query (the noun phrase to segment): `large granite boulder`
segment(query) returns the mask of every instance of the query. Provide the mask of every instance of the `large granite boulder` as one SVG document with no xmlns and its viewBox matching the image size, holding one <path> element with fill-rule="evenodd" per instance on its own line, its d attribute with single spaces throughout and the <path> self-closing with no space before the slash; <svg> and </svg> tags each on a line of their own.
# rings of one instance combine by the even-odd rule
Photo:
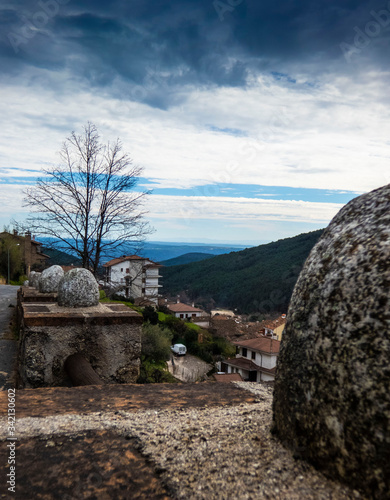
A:
<svg viewBox="0 0 390 500">
<path fill-rule="evenodd" d="M 54 265 L 42 271 L 39 281 L 39 291 L 42 293 L 56 293 L 58 289 L 59 282 L 64 275 L 63 269 L 58 265 Z"/>
<path fill-rule="evenodd" d="M 390 185 L 353 199 L 334 218 L 310 254 L 296 284 L 290 304 L 277 367 L 274 395 L 274 430 L 281 440 L 302 457 L 308 459 L 330 476 L 338 478 L 376 498 L 389 498 L 390 484 L 390 217 Z"/>
<path fill-rule="evenodd" d="M 31 271 L 29 275 L 29 286 L 34 287 L 37 289 L 39 289 L 39 281 L 41 274 L 40 272 Z"/>
<path fill-rule="evenodd" d="M 89 270 L 81 268 L 77 268 L 71 270 L 64 274 L 59 283 L 58 290 L 58 305 L 66 307 L 91 307 L 99 304 L 99 290 L 97 282 L 93 275 Z"/>
</svg>

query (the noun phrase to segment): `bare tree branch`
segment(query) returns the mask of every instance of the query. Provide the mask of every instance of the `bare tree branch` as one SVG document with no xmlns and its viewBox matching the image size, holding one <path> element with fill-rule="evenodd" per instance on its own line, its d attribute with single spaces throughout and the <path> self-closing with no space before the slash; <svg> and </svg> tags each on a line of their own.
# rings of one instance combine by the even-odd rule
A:
<svg viewBox="0 0 390 500">
<path fill-rule="evenodd" d="M 53 239 L 53 246 L 63 250 L 68 250 L 80 259 L 83 267 L 90 268 L 96 275 L 102 258 L 112 258 L 114 254 L 131 242 L 140 243 L 151 230 L 144 218 L 146 213 L 143 209 L 144 201 L 149 192 L 139 192 L 135 190 L 139 178 L 143 171 L 142 167 L 134 166 L 129 154 L 122 152 L 122 145 L 119 140 L 106 146 L 101 143 L 96 127 L 89 122 L 85 127 L 82 135 L 77 135 L 74 131 L 64 143 L 60 152 L 61 166 L 48 170 L 43 170 L 43 176 L 35 186 L 25 191 L 25 206 L 29 207 L 31 214 L 25 222 L 30 231 Z"/>
</svg>

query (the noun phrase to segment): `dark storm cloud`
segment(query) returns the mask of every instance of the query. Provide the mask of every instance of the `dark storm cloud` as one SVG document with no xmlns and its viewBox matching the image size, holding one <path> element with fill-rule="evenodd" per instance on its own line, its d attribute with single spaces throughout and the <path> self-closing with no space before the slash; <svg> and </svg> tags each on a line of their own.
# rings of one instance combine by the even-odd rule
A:
<svg viewBox="0 0 390 500">
<path fill-rule="evenodd" d="M 83 78 L 91 86 L 104 87 L 119 79 L 128 85 L 130 96 L 162 107 L 182 85 L 245 86 L 249 75 L 259 70 L 279 71 L 287 64 L 293 65 L 316 61 L 326 69 L 327 64 L 345 63 L 345 55 L 339 45 L 345 42 L 354 48 L 357 26 L 363 29 L 373 18 L 371 12 L 386 8 L 388 2 L 346 0 L 342 2 L 330 1 L 286 0 L 282 2 L 249 0 L 195 1 L 104 1 L 41 0 L 33 4 L 25 0 L 0 7 L 0 27 L 2 34 L 0 54 L 3 72 L 14 72 L 27 65 L 54 70 L 68 68 L 73 75 Z M 381 32 L 370 40 L 369 54 L 372 59 L 388 59 L 387 27 L 382 27 Z M 371 52 L 379 44 L 378 53 Z"/>
</svg>

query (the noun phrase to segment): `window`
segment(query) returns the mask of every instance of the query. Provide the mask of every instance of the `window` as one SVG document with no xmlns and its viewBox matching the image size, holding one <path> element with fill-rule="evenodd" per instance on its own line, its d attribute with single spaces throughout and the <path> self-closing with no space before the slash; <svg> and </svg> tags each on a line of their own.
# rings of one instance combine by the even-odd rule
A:
<svg viewBox="0 0 390 500">
<path fill-rule="evenodd" d="M 123 272 L 123 268 L 121 268 L 121 272 Z"/>
<path fill-rule="evenodd" d="M 247 348 L 242 348 L 242 355 L 243 357 L 247 357 Z"/>
<path fill-rule="evenodd" d="M 251 356 L 252 360 L 255 360 L 256 358 L 256 352 L 254 351 L 253 350 Z"/>
<path fill-rule="evenodd" d="M 129 268 L 127 268 L 126 271 L 127 275 L 129 272 Z"/>
<path fill-rule="evenodd" d="M 184 314 L 180 314 L 180 318 L 184 318 Z"/>
</svg>

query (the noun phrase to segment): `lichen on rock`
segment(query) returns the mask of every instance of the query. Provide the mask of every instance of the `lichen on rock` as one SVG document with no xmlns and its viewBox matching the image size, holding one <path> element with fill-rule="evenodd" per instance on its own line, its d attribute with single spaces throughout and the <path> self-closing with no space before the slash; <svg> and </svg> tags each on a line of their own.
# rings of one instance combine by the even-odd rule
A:
<svg viewBox="0 0 390 500">
<path fill-rule="evenodd" d="M 64 274 L 59 283 L 58 290 L 58 303 L 60 306 L 73 308 L 82 307 L 90 307 L 98 305 L 99 301 L 99 290 L 97 282 L 93 275 L 89 270 L 81 268 L 77 268 L 71 270 Z"/>
<path fill-rule="evenodd" d="M 290 305 L 279 357 L 275 382 L 274 401 L 274 430 L 281 440 L 332 477 L 336 477 L 376 498 L 385 498 L 390 488 L 390 212 L 390 185 L 353 199 L 334 218 L 308 257 L 294 290 Z"/>
<path fill-rule="evenodd" d="M 29 286 L 34 287 L 37 289 L 39 289 L 39 281 L 41 274 L 40 272 L 31 271 L 29 275 Z"/>
<path fill-rule="evenodd" d="M 42 293 L 56 293 L 58 289 L 59 282 L 64 275 L 63 269 L 58 265 L 53 265 L 43 271 L 39 279 L 39 291 Z"/>
</svg>

